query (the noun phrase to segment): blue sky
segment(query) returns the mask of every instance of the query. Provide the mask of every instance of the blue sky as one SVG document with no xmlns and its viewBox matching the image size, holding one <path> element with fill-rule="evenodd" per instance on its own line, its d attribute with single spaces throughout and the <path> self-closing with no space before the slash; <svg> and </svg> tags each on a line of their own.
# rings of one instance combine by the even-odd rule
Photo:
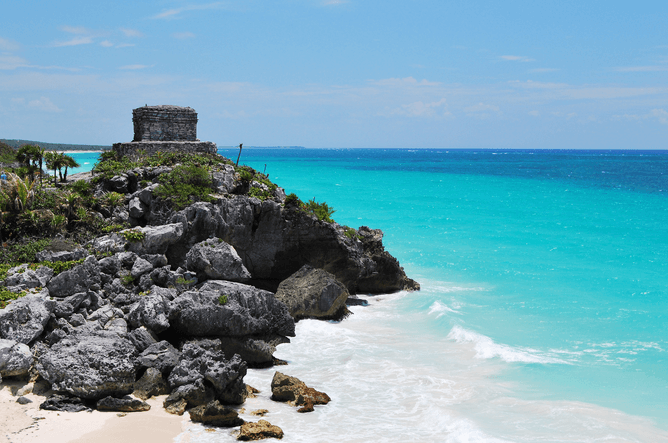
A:
<svg viewBox="0 0 668 443">
<path fill-rule="evenodd" d="M 199 115 L 198 138 L 224 145 L 300 145 L 308 147 L 427 147 L 668 149 L 668 1 L 549 1 L 346 0 L 114 1 L 21 1 L 4 2 L 0 9 L 0 138 L 16 138 L 65 143 L 111 144 L 132 139 L 131 109 L 145 105 L 169 104 L 194 107 Z"/>
</svg>

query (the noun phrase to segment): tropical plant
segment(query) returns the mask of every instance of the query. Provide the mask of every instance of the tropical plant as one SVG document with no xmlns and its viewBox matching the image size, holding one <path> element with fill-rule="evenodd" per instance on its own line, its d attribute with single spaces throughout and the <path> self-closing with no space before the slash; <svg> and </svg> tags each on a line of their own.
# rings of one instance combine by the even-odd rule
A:
<svg viewBox="0 0 668 443">
<path fill-rule="evenodd" d="M 53 170 L 54 180 L 54 185 L 57 185 L 57 179 L 56 170 L 58 170 L 62 181 L 62 174 L 61 170 L 65 162 L 64 153 L 60 153 L 53 151 L 49 151 L 44 154 L 45 159 L 47 168 Z"/>
<path fill-rule="evenodd" d="M 38 168 L 41 170 L 42 161 L 44 150 L 38 146 L 32 145 L 23 145 L 18 149 L 16 159 L 26 167 L 32 181 L 34 181 L 34 175 Z"/>
<path fill-rule="evenodd" d="M 20 213 L 30 208 L 31 205 L 35 196 L 34 187 L 34 181 L 32 182 L 22 179 L 17 175 L 13 173 L 9 173 L 7 180 L 2 186 L 0 201 L 0 207 L 6 210 Z"/>
<path fill-rule="evenodd" d="M 81 166 L 74 158 L 68 155 L 64 154 L 63 155 L 63 165 L 65 169 L 64 174 L 64 176 L 60 179 L 66 181 L 67 179 L 68 168 L 76 168 Z"/>
<path fill-rule="evenodd" d="M 331 223 L 333 222 L 331 215 L 336 211 L 328 206 L 326 202 L 319 203 L 315 201 L 315 198 L 313 198 L 304 205 L 304 209 L 309 212 L 315 215 L 319 220 L 324 221 Z"/>
</svg>

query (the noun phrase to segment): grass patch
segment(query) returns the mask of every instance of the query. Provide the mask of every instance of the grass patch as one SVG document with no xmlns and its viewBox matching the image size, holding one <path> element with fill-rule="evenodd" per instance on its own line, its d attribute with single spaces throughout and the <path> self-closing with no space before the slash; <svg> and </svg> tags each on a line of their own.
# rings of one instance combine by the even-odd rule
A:
<svg viewBox="0 0 668 443">
<path fill-rule="evenodd" d="M 166 174 L 160 178 L 160 185 L 154 190 L 154 195 L 163 200 L 170 202 L 174 210 L 178 211 L 197 201 L 215 201 L 215 199 L 209 195 L 212 191 L 212 181 L 210 173 L 203 167 L 195 165 L 178 165 L 170 173 Z"/>
<path fill-rule="evenodd" d="M 132 230 L 127 230 L 120 233 L 126 240 L 126 241 L 133 242 L 139 242 L 143 241 L 145 237 L 145 233 L 141 231 L 134 229 Z"/>
</svg>

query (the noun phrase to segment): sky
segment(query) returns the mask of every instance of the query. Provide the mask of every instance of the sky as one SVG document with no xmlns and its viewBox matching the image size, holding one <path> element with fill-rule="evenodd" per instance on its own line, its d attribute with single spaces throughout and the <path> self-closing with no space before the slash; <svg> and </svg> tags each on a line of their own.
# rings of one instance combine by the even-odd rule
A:
<svg viewBox="0 0 668 443">
<path fill-rule="evenodd" d="M 127 1 L 23 0 L 3 2 L 0 12 L 0 138 L 37 140 L 45 142 L 107 145 L 133 140 L 132 108 L 164 104 L 193 107 L 199 114 L 198 137 L 221 145 L 398 148 L 668 149 L 668 1 L 565 0 L 519 1 L 509 0 L 452 1 L 446 0 L 165 0 Z"/>
</svg>

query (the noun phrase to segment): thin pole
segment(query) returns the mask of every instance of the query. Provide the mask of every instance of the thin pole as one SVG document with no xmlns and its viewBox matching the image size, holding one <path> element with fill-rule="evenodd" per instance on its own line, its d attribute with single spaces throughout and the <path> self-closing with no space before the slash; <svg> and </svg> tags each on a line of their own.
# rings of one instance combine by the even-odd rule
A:
<svg viewBox="0 0 668 443">
<path fill-rule="evenodd" d="M 238 157 L 236 164 L 237 168 L 238 167 L 238 163 L 239 163 L 240 156 L 242 149 L 242 143 L 240 143 L 239 148 L 240 149 Z"/>
</svg>

